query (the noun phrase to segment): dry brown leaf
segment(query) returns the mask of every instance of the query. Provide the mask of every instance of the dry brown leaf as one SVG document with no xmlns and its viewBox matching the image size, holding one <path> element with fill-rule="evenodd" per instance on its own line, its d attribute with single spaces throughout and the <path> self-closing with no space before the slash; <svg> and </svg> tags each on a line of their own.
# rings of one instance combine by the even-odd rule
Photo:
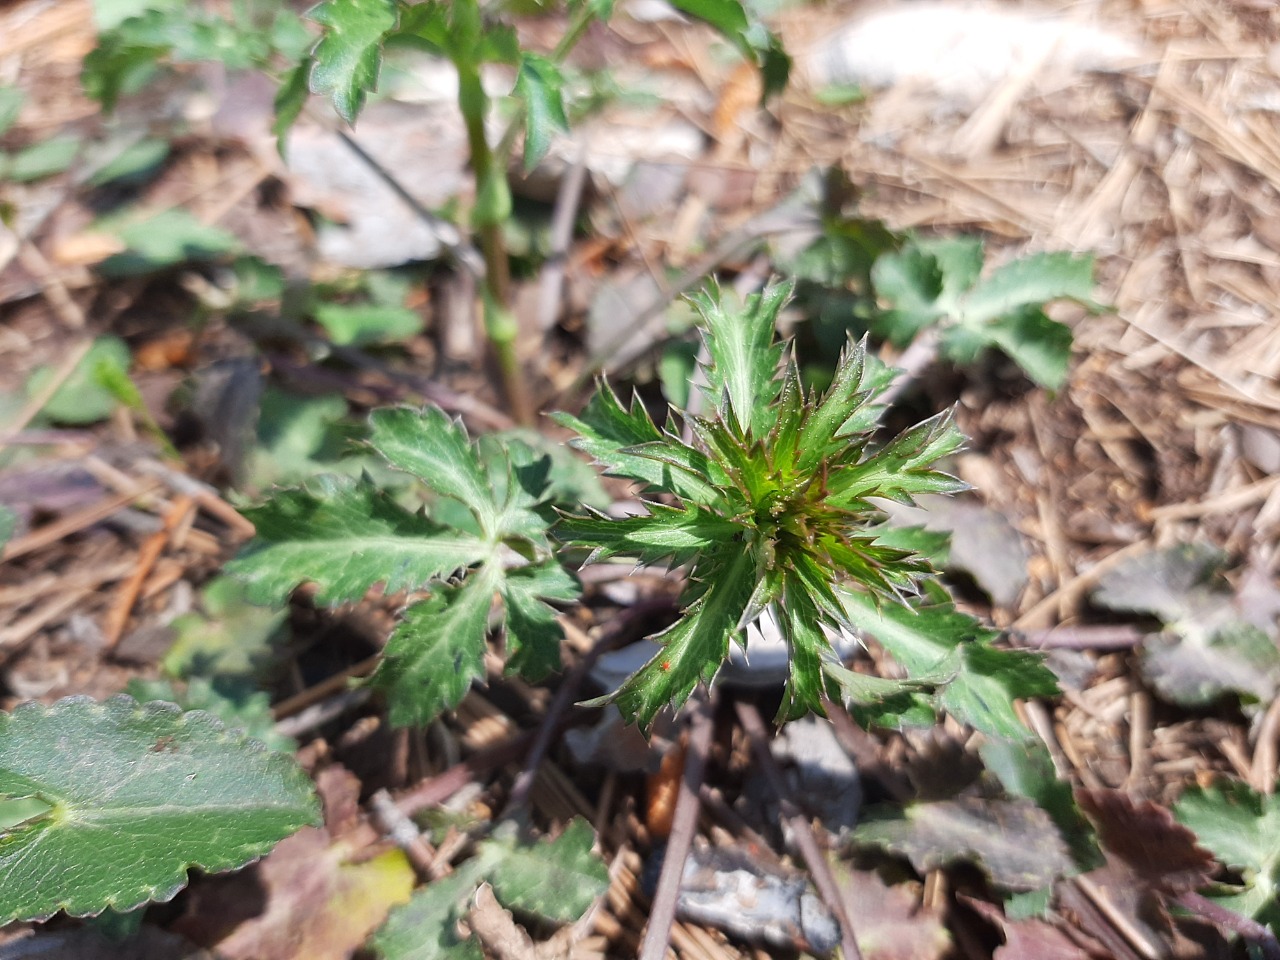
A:
<svg viewBox="0 0 1280 960">
<path fill-rule="evenodd" d="M 1152 888 L 1168 893 L 1179 893 L 1195 890 L 1208 882 L 1214 863 L 1213 855 L 1197 845 L 1195 833 L 1175 821 L 1169 810 L 1149 801 L 1140 801 L 1120 791 L 1100 790 L 1077 790 L 1075 796 L 1082 810 L 1096 824 L 1100 843 L 1111 859 L 1120 863 L 1138 879 Z"/>
</svg>

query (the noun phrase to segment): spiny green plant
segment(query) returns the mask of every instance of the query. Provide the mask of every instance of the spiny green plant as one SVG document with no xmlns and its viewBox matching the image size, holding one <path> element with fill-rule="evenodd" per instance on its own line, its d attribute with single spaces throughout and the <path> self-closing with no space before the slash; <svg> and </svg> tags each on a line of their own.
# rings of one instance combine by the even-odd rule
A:
<svg viewBox="0 0 1280 960">
<path fill-rule="evenodd" d="M 647 724 L 663 706 L 682 703 L 700 681 L 710 683 L 745 628 L 770 607 L 790 652 L 790 672 L 780 713 L 783 720 L 821 709 L 824 696 L 841 696 L 862 707 L 894 701 L 886 713 L 903 718 L 948 686 L 960 718 L 1007 736 L 1023 730 L 1006 699 L 1054 690 L 1053 678 L 1033 657 L 995 649 L 992 634 L 920 585 L 936 573 L 925 559 L 886 534 L 877 500 L 911 503 L 920 494 L 952 494 L 967 485 L 934 467 L 964 442 L 949 413 L 938 414 L 880 445 L 878 396 L 894 376 L 857 342 L 843 352 L 830 387 L 821 395 L 805 391 L 794 359 L 773 336 L 778 312 L 791 293 L 790 284 L 771 286 L 740 309 L 729 309 L 714 292 L 693 299 L 705 323 L 707 363 L 703 369 L 708 416 L 676 412 L 660 430 L 637 400 L 627 410 L 605 383 L 580 417 L 558 416 L 582 436 L 576 444 L 616 476 L 626 477 L 675 502 L 648 501 L 646 515 L 617 519 L 598 513 L 564 517 L 555 536 L 598 560 L 618 556 L 689 566 L 680 619 L 657 638 L 663 649 L 612 696 L 625 717 Z M 835 657 L 827 632 L 868 630 L 905 663 L 910 679 L 877 683 L 845 669 Z M 981 695 L 981 685 L 991 685 L 995 698 Z"/>
</svg>

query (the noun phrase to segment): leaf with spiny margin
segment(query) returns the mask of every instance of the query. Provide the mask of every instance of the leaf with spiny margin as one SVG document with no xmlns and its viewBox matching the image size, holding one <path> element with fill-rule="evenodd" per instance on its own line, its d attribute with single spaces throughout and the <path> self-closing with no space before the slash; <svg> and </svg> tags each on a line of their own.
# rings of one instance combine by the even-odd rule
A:
<svg viewBox="0 0 1280 960">
<path fill-rule="evenodd" d="M 685 563 L 743 533 L 744 527 L 699 506 L 669 507 L 653 502 L 645 503 L 650 515 L 615 518 L 599 513 L 583 516 L 563 516 L 555 530 L 557 538 L 567 544 L 592 547 L 588 563 L 623 555 L 635 558 L 640 564 L 655 564 L 666 560 L 676 566 Z"/>
<path fill-rule="evenodd" d="M 881 600 L 861 591 L 845 590 L 841 594 L 847 616 L 859 632 L 875 638 L 911 678 L 949 674 L 949 679 L 940 688 L 939 704 L 959 721 L 991 735 L 1011 739 L 1026 739 L 1030 734 L 1013 708 L 1013 699 L 1057 694 L 1056 679 L 1034 652 L 1000 650 L 989 644 L 996 634 L 946 601 L 912 608 Z"/>
<path fill-rule="evenodd" d="M 388 593 L 415 588 L 486 559 L 494 547 L 476 537 L 441 526 L 422 515 L 410 513 L 379 489 L 367 475 L 357 479 L 323 474 L 301 488 L 279 491 L 265 504 L 242 511 L 256 527 L 257 537 L 226 567 L 229 573 L 246 581 L 250 601 L 263 604 L 284 603 L 297 586 L 307 581 L 317 584 L 317 602 L 328 605 L 359 600 L 374 584 L 383 583 Z"/>
<path fill-rule="evenodd" d="M 533 843 L 519 841 L 509 832 L 499 832 L 490 840 L 481 845 L 478 855 L 488 866 L 486 873 L 498 900 L 509 909 L 558 923 L 576 920 L 607 890 L 609 881 L 607 867 L 592 851 L 595 838 L 594 830 L 584 819 L 573 818 L 559 837 L 552 840 L 543 839 Z"/>
<path fill-rule="evenodd" d="M 397 26 L 399 10 L 396 0 L 325 0 L 310 11 L 309 18 L 325 27 L 324 33 L 312 52 L 313 65 L 310 76 L 310 91 L 318 95 L 329 97 L 339 115 L 348 123 L 354 123 L 369 91 L 376 88 L 382 57 L 382 48 L 387 36 Z"/>
<path fill-rule="evenodd" d="M 838 450 L 843 452 L 851 445 L 846 438 L 836 444 L 837 437 L 849 437 L 850 431 L 846 427 L 859 408 L 868 402 L 871 394 L 865 383 L 869 369 L 865 340 L 858 342 L 849 342 L 841 354 L 831 385 L 804 421 L 797 446 L 799 451 L 795 469 L 801 473 L 810 473 Z"/>
<path fill-rule="evenodd" d="M 592 457 L 604 467 L 607 475 L 623 477 L 645 484 L 653 492 L 672 493 L 696 502 L 705 502 L 716 493 L 704 482 L 698 482 L 682 470 L 676 470 L 663 461 L 635 450 L 646 444 L 655 444 L 654 451 L 665 437 L 653 422 L 638 396 L 633 397 L 630 411 L 624 409 L 610 386 L 602 381 L 579 418 L 565 413 L 552 414 L 558 424 L 573 430 L 579 435 L 571 445 Z"/>
<path fill-rule="evenodd" d="M 782 385 L 777 374 L 782 355 L 782 346 L 773 342 L 779 308 L 790 298 L 794 283 L 769 284 L 762 293 L 749 297 L 742 308 L 725 308 L 717 291 L 701 292 L 692 296 L 691 301 L 707 325 L 706 345 L 712 361 L 706 370 L 708 399 L 726 418 L 730 411 L 745 435 L 755 428 L 761 432 L 768 427 L 769 407 L 777 397 Z"/>
<path fill-rule="evenodd" d="M 487 564 L 458 586 L 439 586 L 428 598 L 407 608 L 384 648 L 383 656 L 369 682 L 387 695 L 389 718 L 393 726 L 425 726 L 442 712 L 455 706 L 469 690 L 472 680 L 484 675 L 485 637 L 498 574 Z"/>
<path fill-rule="evenodd" d="M 1243 888 L 1231 886 L 1211 888 L 1204 893 L 1224 907 L 1277 929 L 1280 924 L 1280 795 L 1261 795 L 1240 782 L 1228 782 L 1207 789 L 1191 788 L 1184 792 L 1172 809 L 1177 820 L 1194 831 L 1200 843 L 1228 868 L 1241 873 L 1245 883 Z"/>
<path fill-rule="evenodd" d="M 929 469 L 929 465 L 957 450 L 965 441 L 964 435 L 954 426 L 953 411 L 945 411 L 904 431 L 882 448 L 859 463 L 840 467 L 833 471 L 828 482 L 828 505 L 835 508 L 857 508 L 869 497 L 878 497 L 912 505 L 916 496 L 929 493 L 952 494 L 969 489 L 968 484 L 947 474 Z"/>
<path fill-rule="evenodd" d="M 727 656 L 731 638 L 738 632 L 740 620 L 747 607 L 758 580 L 757 559 L 754 552 L 742 544 L 732 544 L 708 556 L 697 572 L 705 584 L 703 593 L 688 606 L 680 620 L 653 639 L 663 646 L 657 655 L 631 677 L 613 694 L 600 702 L 615 702 L 626 721 L 648 726 L 659 711 L 668 704 L 676 708 L 683 704 L 700 681 L 711 683 Z"/>
<path fill-rule="evenodd" d="M 463 427 L 437 407 L 428 406 L 421 411 L 400 407 L 375 410 L 370 416 L 370 443 L 392 466 L 415 476 L 435 493 L 461 502 L 475 515 L 486 535 L 493 537 L 497 532 L 500 509 L 491 483 Z"/>
<path fill-rule="evenodd" d="M 795 575 L 786 576 L 780 602 L 775 605 L 775 618 L 788 649 L 789 673 L 776 719 L 780 722 L 799 718 L 809 711 L 825 715 L 822 701 L 825 691 L 823 663 L 835 657 L 830 644 L 821 628 L 822 618 L 818 605 Z"/>
<path fill-rule="evenodd" d="M 563 77 L 558 66 L 552 61 L 537 54 L 525 52 L 521 55 L 515 90 L 516 95 L 523 102 L 525 115 L 524 167 L 526 172 L 532 171 L 548 153 L 554 134 L 568 132 L 568 121 L 566 117 L 563 98 Z"/>
<path fill-rule="evenodd" d="M 937 721 L 932 688 L 950 678 L 949 674 L 939 674 L 934 678 L 919 677 L 907 680 L 888 679 L 849 670 L 837 662 L 829 661 L 822 665 L 829 681 L 835 685 L 840 700 L 856 722 L 865 729 L 878 728 L 892 730 L 931 727 Z"/>
<path fill-rule="evenodd" d="M 503 599 L 505 614 L 507 668 L 534 682 L 560 668 L 560 643 L 563 633 L 556 619 L 556 612 L 545 600 L 573 601 L 581 594 L 578 582 L 557 562 L 553 560 L 539 564 L 533 564 L 507 571 L 499 589 Z"/>
<path fill-rule="evenodd" d="M 228 733 L 218 720 L 202 711 L 184 713 L 170 703 L 137 704 L 131 697 L 117 696 L 99 704 L 84 696 L 64 699 L 49 707 L 29 702 L 0 717 L 0 800 L 37 798 L 48 808 L 0 829 L 0 926 L 16 919 L 45 919 L 61 909 L 76 917 L 96 914 L 107 908 L 128 911 L 150 900 L 168 901 L 184 886 L 191 867 L 210 872 L 233 869 L 265 853 L 280 840 L 320 818 L 309 779 L 290 757 L 236 733 Z"/>
</svg>

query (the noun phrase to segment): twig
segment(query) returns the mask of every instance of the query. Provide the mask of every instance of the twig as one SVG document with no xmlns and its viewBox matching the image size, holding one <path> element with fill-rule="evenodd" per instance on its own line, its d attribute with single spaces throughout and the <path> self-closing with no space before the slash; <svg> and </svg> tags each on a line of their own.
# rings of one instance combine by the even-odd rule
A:
<svg viewBox="0 0 1280 960">
<path fill-rule="evenodd" d="M 39 528 L 9 542 L 0 553 L 0 562 L 7 562 L 56 542 L 69 535 L 91 526 L 103 520 L 142 497 L 156 490 L 161 484 L 157 481 L 151 481 L 140 486 L 136 491 L 108 498 Z"/>
<path fill-rule="evenodd" d="M 298 737 L 315 729 L 343 714 L 365 703 L 372 695 L 369 687 L 360 687 L 342 691 L 293 715 L 275 724 L 275 731 L 283 736 Z"/>
<path fill-rule="evenodd" d="M 1108 555 L 1091 568 L 1077 575 L 1043 598 L 1030 609 L 1017 618 L 1012 626 L 1012 630 L 1024 630 L 1049 626 L 1055 612 L 1063 605 L 1073 603 L 1107 573 L 1130 558 L 1151 548 L 1149 540 L 1144 539 L 1128 545 Z"/>
<path fill-rule="evenodd" d="M 687 759 L 662 868 L 638 960 L 663 960 L 666 954 L 678 904 L 680 886 L 685 865 L 697 826 L 699 807 L 699 789 L 703 782 L 714 728 L 712 707 L 709 696 L 701 693 L 692 715 Z"/>
<path fill-rule="evenodd" d="M 498 768 L 514 762 L 524 755 L 536 736 L 533 731 L 519 734 L 492 746 L 478 751 L 459 763 L 434 776 L 425 779 L 395 799 L 397 807 L 409 817 L 422 810 L 444 802 L 466 786 Z"/>
<path fill-rule="evenodd" d="M 816 888 L 840 926 L 842 951 L 845 960 L 861 960 L 862 956 L 845 906 L 845 902 L 825 854 L 821 848 L 810 822 L 791 799 L 785 780 L 769 748 L 769 739 L 759 712 L 755 706 L 743 700 L 735 704 L 737 715 L 752 744 L 753 751 L 762 770 L 778 797 L 783 817 L 789 822 L 797 845 L 809 868 Z"/>
<path fill-rule="evenodd" d="M 4 448 L 9 437 L 17 434 L 24 430 L 35 416 L 43 409 L 74 372 L 82 360 L 86 357 L 93 345 L 94 339 L 90 337 L 82 340 L 72 347 L 41 389 L 34 394 L 9 424 L 6 436 L 0 439 L 0 451 Z"/>
<path fill-rule="evenodd" d="M 327 127 L 332 130 L 347 147 L 358 158 L 422 220 L 430 227 L 439 241 L 464 268 L 479 280 L 483 280 L 485 273 L 485 263 L 479 252 L 467 242 L 454 224 L 437 216 L 428 209 L 401 184 L 396 177 L 344 130 L 326 122 Z"/>
<path fill-rule="evenodd" d="M 1177 897 L 1176 902 L 1188 910 L 1257 944 L 1266 960 L 1280 960 L 1280 943 L 1270 929 L 1254 920 L 1247 918 L 1216 903 L 1195 892 L 1188 892 Z"/>
<path fill-rule="evenodd" d="M 1269 795 L 1275 791 L 1277 774 L 1277 741 L 1280 736 L 1280 698 L 1276 698 L 1270 705 L 1258 730 L 1256 743 L 1249 772 L 1249 780 L 1254 789 Z"/>
<path fill-rule="evenodd" d="M 1227 491 L 1211 498 L 1154 508 L 1151 512 L 1152 519 L 1159 521 L 1184 520 L 1210 515 L 1235 512 L 1267 498 L 1280 484 L 1280 474 L 1266 477 L 1240 488 Z"/>
<path fill-rule="evenodd" d="M 406 855 L 420 876 L 427 880 L 436 880 L 449 873 L 448 865 L 444 864 L 442 869 L 435 851 L 412 820 L 397 807 L 385 789 L 379 789 L 370 798 L 369 802 L 377 822 L 390 838 Z"/>
<path fill-rule="evenodd" d="M 1148 634 L 1132 625 L 1058 626 L 1053 628 L 1032 630 L 1008 630 L 1008 637 L 1017 644 L 1038 649 L 1107 650 L 1131 649 L 1143 641 Z"/>
<path fill-rule="evenodd" d="M 380 653 L 367 658 L 324 680 L 276 704 L 272 709 L 273 718 L 278 722 L 348 687 L 352 679 L 368 676 L 382 659 Z"/>
<path fill-rule="evenodd" d="M 104 652 L 110 652 L 117 645 L 145 583 L 153 570 L 162 553 L 195 505 L 194 498 L 188 495 L 176 496 L 165 514 L 163 528 L 146 539 L 139 550 L 136 566 L 131 576 L 122 583 L 116 602 L 108 612 L 103 624 Z"/>
</svg>

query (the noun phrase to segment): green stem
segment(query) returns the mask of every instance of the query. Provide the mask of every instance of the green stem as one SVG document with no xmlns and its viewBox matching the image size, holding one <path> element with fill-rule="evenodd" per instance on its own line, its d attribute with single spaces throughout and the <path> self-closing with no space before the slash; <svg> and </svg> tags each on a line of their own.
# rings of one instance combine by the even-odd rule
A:
<svg viewBox="0 0 1280 960">
<path fill-rule="evenodd" d="M 485 130 L 488 101 L 476 62 L 459 59 L 455 64 L 459 78 L 459 104 L 466 125 L 472 167 L 477 189 L 476 226 L 479 233 L 481 252 L 485 262 L 483 310 L 486 333 L 492 348 L 513 417 L 524 426 L 532 425 L 533 413 L 530 391 L 519 362 L 516 347 L 518 327 L 509 309 L 510 297 L 509 263 L 502 226 L 510 214 L 509 197 L 503 201 L 500 195 L 506 190 L 505 170 L 497 166 Z"/>
</svg>

